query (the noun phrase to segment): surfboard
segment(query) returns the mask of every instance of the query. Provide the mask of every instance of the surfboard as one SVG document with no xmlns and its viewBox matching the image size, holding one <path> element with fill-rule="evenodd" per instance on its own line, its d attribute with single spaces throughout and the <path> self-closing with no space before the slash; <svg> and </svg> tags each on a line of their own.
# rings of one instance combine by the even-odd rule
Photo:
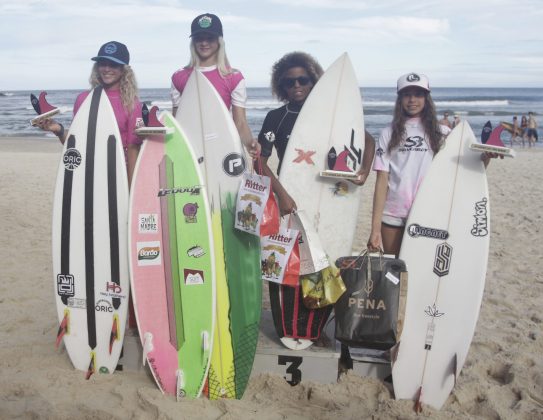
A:
<svg viewBox="0 0 543 420">
<path fill-rule="evenodd" d="M 230 114 L 216 90 L 202 73 L 196 70 L 190 76 L 182 95 L 177 118 L 189 138 L 199 160 L 206 185 L 211 211 L 215 256 L 217 301 L 216 305 L 216 324 L 211 363 L 208 378 L 209 399 L 226 398 L 241 398 L 246 388 L 252 367 L 258 338 L 261 309 L 262 284 L 260 266 L 260 242 L 258 237 L 234 229 L 234 219 L 237 193 L 241 179 L 247 165 L 239 135 Z"/>
<path fill-rule="evenodd" d="M 444 146 L 435 157 L 417 194 L 409 215 L 399 257 L 405 261 L 409 275 L 405 320 L 396 359 L 392 366 L 393 385 L 396 399 L 412 399 L 419 404 L 427 404 L 437 409 L 442 407 L 453 388 L 464 364 L 476 326 L 484 290 L 490 239 L 490 211 L 486 172 L 479 153 L 472 152 L 469 146 L 477 141 L 468 123 L 463 120 L 448 136 Z"/>
<path fill-rule="evenodd" d="M 329 67 L 316 84 L 302 107 L 290 137 L 283 160 L 279 180 L 296 202 L 298 209 L 303 210 L 319 236 L 324 249 L 332 262 L 341 257 L 351 254 L 361 196 L 358 187 L 345 179 L 337 177 L 339 172 L 344 172 L 347 178 L 361 168 L 364 144 L 364 129 L 362 101 L 355 73 L 347 53 L 344 53 Z M 292 340 L 287 335 L 281 339 L 284 345 L 292 349 L 300 347 L 300 339 L 309 336 L 299 335 Z M 280 288 L 270 287 L 270 300 L 277 304 L 283 301 L 276 295 Z M 286 313 L 280 308 L 272 308 L 272 313 L 277 314 Z M 282 319 L 275 319 L 276 325 L 284 323 Z M 321 176 L 321 171 L 327 171 L 327 176 Z"/>
<path fill-rule="evenodd" d="M 128 305 L 129 283 L 127 237 L 128 189 L 125 159 L 120 135 L 113 109 L 102 87 L 97 87 L 86 98 L 74 118 L 65 143 L 57 174 L 53 205 L 52 234 L 52 249 L 55 298 L 60 327 L 57 336 L 57 345 L 63 337 L 68 354 L 75 368 L 87 372 L 87 379 L 95 372 L 114 373 L 122 349 Z"/>
<path fill-rule="evenodd" d="M 196 398 L 201 394 L 208 372 L 213 337 L 215 292 L 213 243 L 209 205 L 198 162 L 190 144 L 179 125 L 169 112 L 163 112 L 161 118 L 168 135 L 150 135 L 143 143 L 134 172 L 131 190 L 129 223 L 130 267 L 134 307 L 144 354 L 159 388 L 165 393 L 181 397 Z"/>
</svg>

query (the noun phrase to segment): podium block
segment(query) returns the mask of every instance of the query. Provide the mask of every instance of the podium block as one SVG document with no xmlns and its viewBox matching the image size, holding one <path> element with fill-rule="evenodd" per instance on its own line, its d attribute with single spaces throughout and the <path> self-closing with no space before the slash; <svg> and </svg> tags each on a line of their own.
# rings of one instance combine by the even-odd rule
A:
<svg viewBox="0 0 543 420">
<path fill-rule="evenodd" d="M 261 373 L 275 373 L 283 376 L 288 383 L 295 385 L 303 381 L 313 381 L 323 383 L 332 383 L 337 381 L 338 373 L 338 363 L 340 354 L 336 347 L 333 331 L 333 322 L 329 323 L 323 332 L 324 337 L 320 341 L 321 345 L 314 344 L 307 349 L 297 351 L 288 349 L 283 345 L 278 337 L 274 327 L 271 312 L 264 310 L 261 319 L 259 339 L 251 376 L 257 375 Z"/>
</svg>

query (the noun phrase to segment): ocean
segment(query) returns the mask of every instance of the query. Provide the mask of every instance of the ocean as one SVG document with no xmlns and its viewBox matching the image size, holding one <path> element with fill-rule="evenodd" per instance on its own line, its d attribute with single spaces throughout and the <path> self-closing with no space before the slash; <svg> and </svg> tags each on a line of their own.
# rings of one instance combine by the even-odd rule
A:
<svg viewBox="0 0 543 420">
<path fill-rule="evenodd" d="M 494 127 L 501 121 L 511 122 L 513 117 L 518 115 L 519 123 L 521 117 L 531 111 L 535 113 L 537 120 L 543 116 L 543 88 L 432 88 L 432 94 L 440 119 L 445 111 L 449 112 L 451 118 L 455 114 L 468 121 L 478 137 L 484 125 L 489 119 Z M 30 93 L 38 94 L 40 92 L 20 91 L 0 91 L 0 136 L 21 136 L 44 137 L 44 132 L 29 125 L 29 121 L 36 115 L 30 103 Z M 376 138 L 382 129 L 391 121 L 396 95 L 395 88 L 361 88 L 361 94 L 363 99 L 365 128 Z M 248 88 L 247 120 L 254 136 L 257 136 L 267 112 L 281 105 L 272 95 L 269 88 Z M 72 115 L 73 102 L 81 90 L 50 90 L 47 99 L 51 104 L 60 108 L 62 113 L 55 117 L 68 128 Z M 140 89 L 140 99 L 150 105 L 156 105 L 161 109 L 170 109 L 169 89 Z"/>
</svg>

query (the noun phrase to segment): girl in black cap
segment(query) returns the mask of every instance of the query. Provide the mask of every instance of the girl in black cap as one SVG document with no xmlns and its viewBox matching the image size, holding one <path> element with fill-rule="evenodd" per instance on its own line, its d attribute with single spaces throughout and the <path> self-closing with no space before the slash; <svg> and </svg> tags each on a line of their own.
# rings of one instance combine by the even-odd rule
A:
<svg viewBox="0 0 543 420">
<path fill-rule="evenodd" d="M 259 155 L 260 146 L 254 139 L 247 123 L 245 110 L 247 98 L 245 81 L 242 73 L 231 67 L 226 54 L 221 20 L 214 14 L 206 13 L 196 17 L 191 24 L 191 41 L 190 45 L 191 57 L 190 63 L 185 67 L 175 72 L 172 77 L 171 95 L 172 101 L 172 111 L 175 116 L 178 109 L 182 93 L 194 68 L 200 70 L 210 81 L 216 89 L 227 107 L 232 113 L 233 118 L 241 139 L 253 158 Z"/>
<path fill-rule="evenodd" d="M 92 68 L 90 79 L 91 88 L 102 85 L 113 108 L 120 132 L 127 164 L 129 186 L 141 144 L 141 140 L 136 135 L 134 131 L 141 118 L 141 104 L 137 95 L 138 90 L 135 75 L 129 64 L 130 56 L 127 47 L 122 43 L 115 41 L 110 41 L 100 47 L 97 55 L 91 59 L 96 62 Z M 66 140 L 67 133 L 61 124 L 51 119 L 40 121 L 37 126 L 46 131 L 50 131 L 59 137 L 62 144 Z M 80 94 L 77 98 L 74 105 L 74 116 L 90 92 L 86 91 Z"/>
</svg>

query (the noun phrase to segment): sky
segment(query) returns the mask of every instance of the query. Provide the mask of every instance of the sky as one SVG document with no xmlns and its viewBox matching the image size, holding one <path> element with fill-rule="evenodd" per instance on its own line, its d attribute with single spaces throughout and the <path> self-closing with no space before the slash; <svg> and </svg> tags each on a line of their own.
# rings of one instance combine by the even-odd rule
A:
<svg viewBox="0 0 543 420">
<path fill-rule="evenodd" d="M 127 44 L 140 88 L 169 88 L 171 75 L 189 62 L 190 22 L 199 14 L 207 12 L 218 14 L 223 23 L 227 54 L 232 66 L 242 71 L 249 87 L 269 87 L 271 65 L 287 52 L 304 51 L 314 56 L 325 69 L 344 52 L 349 53 L 361 87 L 395 86 L 398 76 L 412 71 L 428 74 L 432 86 L 453 87 L 543 87 L 543 5 L 541 0 L 462 0 L 448 1 L 426 0 L 232 0 L 215 1 L 140 0 L 0 0 L 0 90 L 87 89 L 93 58 L 101 45 L 113 39 Z"/>
</svg>

